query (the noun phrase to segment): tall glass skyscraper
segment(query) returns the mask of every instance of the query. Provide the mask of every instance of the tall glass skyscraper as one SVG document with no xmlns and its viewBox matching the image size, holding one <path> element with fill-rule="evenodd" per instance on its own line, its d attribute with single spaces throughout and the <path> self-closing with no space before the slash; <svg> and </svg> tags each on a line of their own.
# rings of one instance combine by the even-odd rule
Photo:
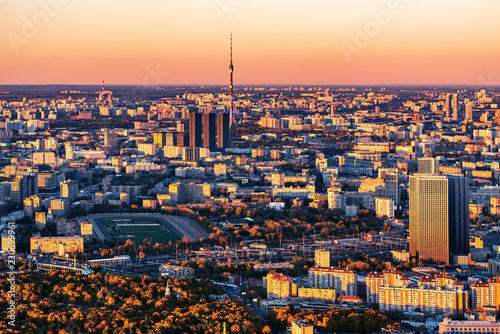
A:
<svg viewBox="0 0 500 334">
<path fill-rule="evenodd" d="M 416 174 L 410 177 L 409 193 L 410 201 L 410 254 L 420 260 L 448 264 L 452 263 L 454 255 L 464 255 L 469 253 L 469 215 L 468 208 L 469 200 L 468 179 L 462 176 L 427 174 Z"/>
</svg>

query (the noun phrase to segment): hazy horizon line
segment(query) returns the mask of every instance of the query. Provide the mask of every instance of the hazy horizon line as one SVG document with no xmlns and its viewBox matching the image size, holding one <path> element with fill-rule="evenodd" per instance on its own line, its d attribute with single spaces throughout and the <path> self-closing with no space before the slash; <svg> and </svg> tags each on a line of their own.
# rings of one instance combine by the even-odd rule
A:
<svg viewBox="0 0 500 334">
<path fill-rule="evenodd" d="M 463 86 L 472 87 L 487 87 L 483 84 L 470 84 L 466 83 L 448 84 L 415 84 L 411 83 L 397 84 L 396 83 L 390 84 L 314 84 L 299 84 L 295 83 L 291 84 L 265 84 L 248 83 L 244 84 L 235 84 L 234 87 L 302 87 L 378 87 L 395 87 L 399 86 L 412 87 L 459 87 Z M 146 87 L 169 87 L 190 86 L 203 87 L 201 86 L 216 87 L 229 87 L 229 84 L 195 84 L 197 83 L 189 84 L 172 84 L 150 85 L 127 83 L 128 84 L 105 83 L 105 87 L 114 86 L 135 87 L 139 86 Z M 90 84 L 64 83 L 59 83 L 55 84 L 49 83 L 38 84 L 34 83 L 25 83 L 21 84 L 0 84 L 0 87 L 15 86 L 76 86 L 101 87 L 102 83 Z M 500 84 L 491 84 L 486 88 L 496 87 L 500 88 Z"/>
</svg>

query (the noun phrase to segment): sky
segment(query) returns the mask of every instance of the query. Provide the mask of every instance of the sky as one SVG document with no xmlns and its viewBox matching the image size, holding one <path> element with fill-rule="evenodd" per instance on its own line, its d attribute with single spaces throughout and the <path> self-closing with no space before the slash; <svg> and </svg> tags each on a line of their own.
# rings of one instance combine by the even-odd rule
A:
<svg viewBox="0 0 500 334">
<path fill-rule="evenodd" d="M 453 85 L 457 84 L 486 85 L 500 84 L 500 0 L 189 0 L 0 0 L 0 84 L 99 84 L 103 80 L 110 84 L 160 85 L 165 84 L 228 84 L 229 36 L 233 32 L 234 76 L 235 85 L 265 84 L 306 85 L 365 85 L 414 84 Z"/>
</svg>

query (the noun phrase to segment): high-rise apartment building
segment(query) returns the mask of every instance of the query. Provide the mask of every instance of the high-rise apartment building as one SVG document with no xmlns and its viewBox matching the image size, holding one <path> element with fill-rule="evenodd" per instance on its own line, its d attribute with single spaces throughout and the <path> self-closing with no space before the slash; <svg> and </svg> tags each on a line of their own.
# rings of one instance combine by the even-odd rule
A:
<svg viewBox="0 0 500 334">
<path fill-rule="evenodd" d="M 73 200 L 77 195 L 78 197 L 78 182 L 74 180 L 68 180 L 60 183 L 61 197 L 62 199 L 66 199 Z"/>
<path fill-rule="evenodd" d="M 500 277 L 497 276 L 489 279 L 485 282 L 479 281 L 474 282 L 471 286 L 471 305 L 474 310 L 482 309 L 485 306 L 492 306 L 499 310 L 500 310 Z"/>
<path fill-rule="evenodd" d="M 399 206 L 399 174 L 396 172 L 392 172 L 390 173 L 386 173 L 384 177 L 385 193 L 385 197 L 393 200 L 394 205 L 397 207 Z"/>
<path fill-rule="evenodd" d="M 418 173 L 421 174 L 439 174 L 439 162 L 440 161 L 435 158 L 419 158 L 418 161 Z"/>
<path fill-rule="evenodd" d="M 153 134 L 153 142 L 156 147 L 161 148 L 165 147 L 166 146 L 176 146 L 177 142 L 177 134 L 172 132 L 158 132 Z"/>
<path fill-rule="evenodd" d="M 458 111 L 459 107 L 458 102 L 458 94 L 453 94 L 452 99 L 451 105 L 452 109 L 452 120 L 454 121 L 458 121 Z"/>
<path fill-rule="evenodd" d="M 448 118 L 450 117 L 451 109 L 451 95 L 447 93 L 445 103 L 443 110 L 445 111 L 445 115 L 447 119 Z"/>
<path fill-rule="evenodd" d="M 6 203 L 10 202 L 11 198 L 11 185 L 8 183 L 5 182 L 0 184 L 0 202 L 2 203 Z"/>
<path fill-rule="evenodd" d="M 380 289 L 382 286 L 403 287 L 409 287 L 411 284 L 410 279 L 402 272 L 398 270 L 394 269 L 384 270 L 381 272 L 372 272 L 367 275 L 366 280 L 366 298 L 368 304 L 379 304 L 379 299 Z"/>
<path fill-rule="evenodd" d="M 15 179 L 6 183 L 10 184 L 11 188 L 11 203 L 23 203 L 24 199 L 33 195 L 38 194 L 38 172 L 24 172 L 16 175 Z"/>
<path fill-rule="evenodd" d="M 431 289 L 404 287 L 397 287 L 383 286 L 380 288 L 379 301 L 379 309 L 383 312 L 408 312 L 413 311 L 418 308 L 425 314 L 433 315 L 441 313 L 451 313 L 457 315 L 463 315 L 468 308 L 468 292 L 460 289 L 455 290 L 449 289 Z"/>
<path fill-rule="evenodd" d="M 200 148 L 196 147 L 186 147 L 182 152 L 182 160 L 187 161 L 193 161 L 191 162 L 199 161 L 200 159 Z"/>
<path fill-rule="evenodd" d="M 203 147 L 213 149 L 216 147 L 216 118 L 217 114 L 211 113 L 204 113 L 203 116 Z"/>
<path fill-rule="evenodd" d="M 357 274 L 350 269 L 338 268 L 330 268 L 312 267 L 309 271 L 308 275 L 309 285 L 313 287 L 328 289 L 335 289 L 340 295 L 356 296 L 357 286 Z"/>
<path fill-rule="evenodd" d="M 328 268 L 330 268 L 330 252 L 327 250 L 323 249 L 319 249 L 315 251 L 315 263 L 317 267 Z"/>
<path fill-rule="evenodd" d="M 345 197 L 343 193 L 338 189 L 334 187 L 330 187 L 327 189 L 328 199 L 328 208 L 330 209 L 334 209 L 345 210 Z"/>
<path fill-rule="evenodd" d="M 284 173 L 280 173 L 276 172 L 271 175 L 271 183 L 273 187 L 284 187 L 285 183 L 285 175 Z"/>
<path fill-rule="evenodd" d="M 465 120 L 473 120 L 473 104 L 471 102 L 467 102 L 465 105 L 465 114 L 464 116 Z"/>
<path fill-rule="evenodd" d="M 42 165 L 48 165 L 53 167 L 58 167 L 59 165 L 59 161 L 58 157 L 56 153 L 52 151 L 41 151 L 39 152 L 34 152 L 33 155 L 33 166 Z"/>
<path fill-rule="evenodd" d="M 65 199 L 55 199 L 50 202 L 49 214 L 51 212 L 54 216 L 58 217 L 62 216 L 68 212 L 69 210 L 69 204 L 67 200 Z"/>
<path fill-rule="evenodd" d="M 177 133 L 175 137 L 176 137 L 176 145 L 180 147 L 184 147 L 189 146 L 189 136 L 185 133 Z"/>
<path fill-rule="evenodd" d="M 469 250 L 469 219 L 468 206 L 469 200 L 468 179 L 464 176 L 417 174 L 410 177 L 409 195 L 410 199 L 410 254 L 420 260 L 431 261 L 438 263 L 450 264 L 453 255 L 468 254 Z"/>
<path fill-rule="evenodd" d="M 287 298 L 297 296 L 297 285 L 288 277 L 280 273 L 277 273 L 272 269 L 266 277 L 267 299 L 274 299 Z"/>
<path fill-rule="evenodd" d="M 36 211 L 37 212 L 41 210 L 41 201 L 39 196 L 37 195 L 33 195 L 24 199 L 24 212 L 26 216 L 33 218 Z"/>
<path fill-rule="evenodd" d="M 394 201 L 391 199 L 383 197 L 376 197 L 375 200 L 375 210 L 377 217 L 383 217 L 385 216 L 389 218 L 394 217 Z"/>
<path fill-rule="evenodd" d="M 202 147 L 202 114 L 200 113 L 194 112 L 190 112 L 189 115 L 189 146 L 192 147 Z"/>
<path fill-rule="evenodd" d="M 458 315 L 463 315 L 464 311 L 468 309 L 468 293 L 464 289 L 464 284 L 451 275 L 445 272 L 438 273 L 432 276 L 420 277 L 417 288 L 410 285 L 410 280 L 402 272 L 395 270 L 390 271 L 384 271 L 383 275 L 372 273 L 368 275 L 367 280 L 367 299 L 369 303 L 379 303 L 380 310 L 385 312 L 389 311 L 404 312 L 412 311 L 418 308 L 424 313 L 434 315 L 440 313 L 452 313 Z"/>
<path fill-rule="evenodd" d="M 65 143 L 65 159 L 67 160 L 71 160 L 75 159 L 74 150 L 74 144 L 72 143 Z"/>
<path fill-rule="evenodd" d="M 229 137 L 230 129 L 230 115 L 226 113 L 221 113 L 217 114 L 217 148 L 220 149 L 228 148 L 230 145 Z"/>
<path fill-rule="evenodd" d="M 104 135 L 104 145 L 107 147 L 117 147 L 118 140 L 118 136 L 116 133 L 112 132 L 106 132 Z"/>
<path fill-rule="evenodd" d="M 169 193 L 173 202 L 177 202 L 182 203 L 187 201 L 191 201 L 196 202 L 210 197 L 210 184 L 206 183 L 200 184 L 192 182 L 193 183 L 186 183 L 178 182 L 176 183 L 171 183 L 169 186 Z"/>
</svg>

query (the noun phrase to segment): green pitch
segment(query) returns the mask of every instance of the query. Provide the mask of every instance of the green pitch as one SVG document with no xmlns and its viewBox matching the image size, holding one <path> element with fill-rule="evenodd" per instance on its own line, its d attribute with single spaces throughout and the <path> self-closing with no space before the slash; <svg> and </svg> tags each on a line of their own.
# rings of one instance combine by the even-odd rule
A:
<svg viewBox="0 0 500 334">
<path fill-rule="evenodd" d="M 130 217 L 118 216 L 114 217 L 98 218 L 101 222 L 115 240 L 119 242 L 129 239 L 134 241 L 138 244 L 142 244 L 143 240 L 146 239 L 153 243 L 165 243 L 169 241 L 181 240 L 174 231 L 170 230 L 162 220 L 154 217 Z"/>
</svg>

